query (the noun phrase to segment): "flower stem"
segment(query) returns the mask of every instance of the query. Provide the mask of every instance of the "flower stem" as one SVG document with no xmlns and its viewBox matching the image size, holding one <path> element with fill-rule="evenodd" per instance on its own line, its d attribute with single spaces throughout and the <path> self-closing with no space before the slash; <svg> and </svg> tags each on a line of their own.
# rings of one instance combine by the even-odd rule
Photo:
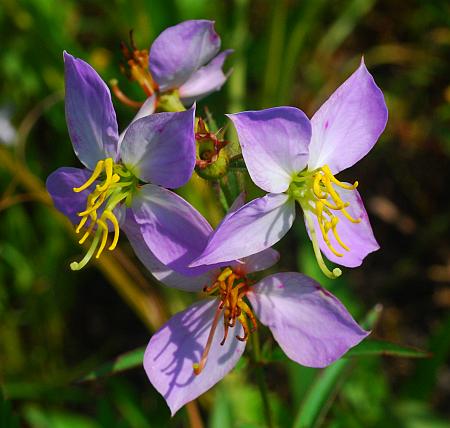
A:
<svg viewBox="0 0 450 428">
<path fill-rule="evenodd" d="M 268 395 L 268 390 L 264 375 L 263 368 L 261 362 L 261 357 L 259 337 L 258 331 L 251 333 L 252 341 L 253 361 L 258 387 L 261 397 L 263 406 L 263 410 L 265 418 L 267 428 L 273 428 L 275 427 L 272 414 L 270 407 L 270 403 Z"/>
</svg>

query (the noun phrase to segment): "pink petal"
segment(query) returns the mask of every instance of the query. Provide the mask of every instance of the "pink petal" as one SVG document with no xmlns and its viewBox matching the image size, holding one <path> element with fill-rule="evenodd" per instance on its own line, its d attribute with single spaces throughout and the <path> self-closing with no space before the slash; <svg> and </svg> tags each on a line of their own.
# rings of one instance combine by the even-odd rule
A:
<svg viewBox="0 0 450 428">
<path fill-rule="evenodd" d="M 365 156 L 373 147 L 386 126 L 387 118 L 387 110 L 382 91 L 376 84 L 362 61 L 360 66 L 331 96 L 314 115 L 311 121 L 312 127 L 312 135 L 308 168 L 312 170 L 327 164 L 334 174 L 351 166 Z"/>
<path fill-rule="evenodd" d="M 255 184 L 267 192 L 280 193 L 287 190 L 292 180 L 292 176 L 305 168 L 308 160 L 308 148 L 311 136 L 311 125 L 305 114 L 299 109 L 292 107 L 277 107 L 259 111 L 250 111 L 229 115 L 236 128 L 244 159 L 251 177 Z"/>
<path fill-rule="evenodd" d="M 279 252 L 271 248 L 268 248 L 260 252 L 243 258 L 233 264 L 234 267 L 241 269 L 247 274 L 260 271 L 265 270 L 271 267 L 276 264 L 280 260 L 280 256 Z"/>
<path fill-rule="evenodd" d="M 67 125 L 75 153 L 83 164 L 92 171 L 99 160 L 111 157 L 115 160 L 117 156 L 118 131 L 116 115 L 112 104 L 110 90 L 94 69 L 87 63 L 64 52 L 65 78 L 65 105 Z"/>
<path fill-rule="evenodd" d="M 295 203 L 287 194 L 272 194 L 256 199 L 246 204 L 223 222 L 212 235 L 202 254 L 192 262 L 190 266 L 212 265 L 217 263 L 230 262 L 259 252 L 270 247 L 281 239 L 291 227 L 295 217 Z"/>
<path fill-rule="evenodd" d="M 171 269 L 157 259 L 148 246 L 146 242 L 139 226 L 135 220 L 132 210 L 128 209 L 126 215 L 126 219 L 122 227 L 136 255 L 143 264 L 151 273 L 155 278 L 167 286 L 170 287 L 192 292 L 198 292 L 202 290 L 205 285 L 210 285 L 221 271 L 214 268 L 196 276 L 186 276 Z"/>
<path fill-rule="evenodd" d="M 227 80 L 229 73 L 225 75 L 222 70 L 223 64 L 227 56 L 231 54 L 234 51 L 230 49 L 222 52 L 214 58 L 206 65 L 197 70 L 179 89 L 180 98 L 183 103 L 188 106 L 197 101 L 205 97 L 212 92 L 218 91 Z"/>
<path fill-rule="evenodd" d="M 265 278 L 255 285 L 248 296 L 255 313 L 262 323 L 270 328 L 275 339 L 289 358 L 298 363 L 310 367 L 325 367 L 338 359 L 350 349 L 366 337 L 369 333 L 361 329 L 339 300 L 323 288 L 313 279 L 297 273 L 279 273 Z"/>
<path fill-rule="evenodd" d="M 245 349 L 245 342 L 238 341 L 234 336 L 243 334 L 241 325 L 229 331 L 229 335 L 223 346 L 219 345 L 224 335 L 223 321 L 219 320 L 204 370 L 196 376 L 193 370 L 193 364 L 199 363 L 206 345 L 218 304 L 218 300 L 214 299 L 197 303 L 172 317 L 159 331 L 154 334 L 149 343 L 144 358 L 144 367 L 151 383 L 165 399 L 173 415 L 185 404 L 195 399 L 208 390 L 224 377 L 235 366 Z"/>
</svg>

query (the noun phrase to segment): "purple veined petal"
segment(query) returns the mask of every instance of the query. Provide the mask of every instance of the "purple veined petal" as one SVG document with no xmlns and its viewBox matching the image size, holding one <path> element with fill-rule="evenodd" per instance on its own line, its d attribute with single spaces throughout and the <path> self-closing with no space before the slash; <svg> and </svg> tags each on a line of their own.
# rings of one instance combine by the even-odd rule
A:
<svg viewBox="0 0 450 428">
<path fill-rule="evenodd" d="M 179 273 L 189 276 L 196 276 L 212 269 L 210 265 L 194 268 L 188 267 L 189 263 L 201 253 L 205 247 L 212 230 L 211 226 L 195 208 L 178 195 L 168 190 L 155 185 L 147 184 L 142 187 L 134 197 L 131 208 L 136 222 L 139 226 L 142 236 L 150 250 L 161 262 Z"/>
<path fill-rule="evenodd" d="M 220 225 L 212 235 L 202 254 L 192 262 L 189 266 L 209 265 L 237 260 L 259 252 L 270 247 L 281 239 L 291 227 L 295 217 L 295 203 L 287 194 L 269 194 L 263 197 L 253 200 L 242 207 Z"/>
<path fill-rule="evenodd" d="M 122 227 L 136 255 L 146 268 L 161 282 L 170 287 L 192 292 L 200 292 L 205 285 L 210 285 L 215 279 L 220 272 L 216 268 L 197 276 L 187 276 L 176 272 L 159 261 L 150 250 L 145 241 L 141 233 L 139 226 L 136 222 L 132 210 L 128 209 L 126 215 L 126 219 Z"/>
<path fill-rule="evenodd" d="M 69 133 L 76 155 L 86 167 L 93 170 L 99 160 L 111 157 L 116 160 L 117 154 L 118 132 L 116 115 L 112 104 L 110 90 L 94 69 L 87 63 L 64 52 L 65 76 L 65 101 L 66 119 Z"/>
<path fill-rule="evenodd" d="M 130 124 L 130 125 L 139 119 L 154 113 L 156 108 L 156 102 L 157 98 L 155 93 L 153 95 L 146 99 L 146 100 L 138 111 L 135 116 L 132 120 Z M 120 153 L 120 146 L 128 127 L 120 134 L 118 144 L 119 150 L 118 150 Z"/>
<path fill-rule="evenodd" d="M 308 160 L 308 147 L 311 136 L 311 128 L 310 121 L 302 111 L 293 107 L 277 107 L 259 111 L 249 111 L 235 114 L 227 115 L 233 122 L 237 131 L 244 159 L 251 177 L 255 184 L 267 192 L 280 193 L 287 190 L 292 180 L 292 176 L 305 168 Z"/>
<path fill-rule="evenodd" d="M 369 219 L 361 197 L 357 190 L 352 190 L 338 189 L 338 192 L 344 203 L 348 202 L 350 205 L 345 209 L 353 219 L 361 219 L 360 223 L 354 223 L 350 221 L 339 211 L 332 211 L 339 219 L 336 229 L 339 236 L 343 242 L 351 251 L 346 251 L 340 246 L 333 235 L 332 231 L 329 231 L 328 236 L 333 247 L 343 257 L 338 257 L 331 251 L 324 241 L 315 215 L 312 215 L 320 249 L 327 258 L 337 264 L 348 267 L 356 267 L 361 265 L 365 257 L 370 253 L 379 249 L 379 246 L 373 234 Z M 344 184 L 350 185 L 348 182 Z"/>
<path fill-rule="evenodd" d="M 265 278 L 254 286 L 248 296 L 255 313 L 262 323 L 270 328 L 275 339 L 289 358 L 298 363 L 310 367 L 325 367 L 339 358 L 368 335 L 355 321 L 340 301 L 311 278 L 297 273 L 278 273 Z"/>
<path fill-rule="evenodd" d="M 120 156 L 125 166 L 129 169 L 141 180 L 166 187 L 175 188 L 182 186 L 188 181 L 193 172 L 195 164 L 195 137 L 194 133 L 195 111 L 195 106 L 186 111 L 171 113 L 172 112 L 155 113 L 137 120 L 128 127 L 120 147 Z"/>
<path fill-rule="evenodd" d="M 157 332 L 152 337 L 145 352 L 144 361 L 144 367 L 151 383 L 165 399 L 173 415 L 185 404 L 195 399 L 213 386 L 232 370 L 244 352 L 245 343 L 235 339 L 235 335 L 243 335 L 242 328 L 238 322 L 236 327 L 230 330 L 228 337 L 222 347 L 220 343 L 224 335 L 223 321 L 219 320 L 204 369 L 200 374 L 195 375 L 193 371 L 193 364 L 198 363 L 202 356 L 211 328 L 219 301 L 215 300 L 202 301 L 177 314 Z"/>
<path fill-rule="evenodd" d="M 201 99 L 213 92 L 220 90 L 223 85 L 226 81 L 230 73 L 224 74 L 222 67 L 227 56 L 233 52 L 232 48 L 222 52 L 214 58 L 206 65 L 200 68 L 196 71 L 191 76 L 179 89 L 179 95 L 182 102 L 186 105 L 191 105 L 192 103 Z"/>
<path fill-rule="evenodd" d="M 268 248 L 260 252 L 246 257 L 234 263 L 235 268 L 240 268 L 247 274 L 264 270 L 269 268 L 276 264 L 280 260 L 280 255 L 278 251 L 272 248 Z"/>
<path fill-rule="evenodd" d="M 386 126 L 388 114 L 383 94 L 368 71 L 362 60 L 361 65 L 330 97 L 311 118 L 312 130 L 312 137 L 310 147 L 310 156 L 307 167 L 311 170 L 328 165 L 334 174 L 351 166 L 365 156 L 373 147 Z"/>
<path fill-rule="evenodd" d="M 189 79 L 194 72 L 207 63 L 219 52 L 221 42 L 220 38 L 214 29 L 214 22 L 206 20 L 189 20 L 168 28 L 161 33 L 155 40 L 150 48 L 149 63 L 149 69 L 154 79 L 159 86 L 160 91 L 165 91 L 179 87 Z"/>
<path fill-rule="evenodd" d="M 51 197 L 56 208 L 62 213 L 69 218 L 73 224 L 77 224 L 81 221 L 77 213 L 85 210 L 87 197 L 95 188 L 95 183 L 89 188 L 79 193 L 72 192 L 74 187 L 78 187 L 85 183 L 93 173 L 87 169 L 83 169 L 68 167 L 62 167 L 50 174 L 46 181 L 46 187 Z"/>
</svg>

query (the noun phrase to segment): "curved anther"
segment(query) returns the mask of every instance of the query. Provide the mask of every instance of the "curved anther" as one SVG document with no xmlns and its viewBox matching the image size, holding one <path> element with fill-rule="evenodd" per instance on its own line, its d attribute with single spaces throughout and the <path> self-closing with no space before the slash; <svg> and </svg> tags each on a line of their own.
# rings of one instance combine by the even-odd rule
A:
<svg viewBox="0 0 450 428">
<path fill-rule="evenodd" d="M 75 192 L 78 193 L 90 187 L 96 180 L 99 177 L 103 170 L 104 164 L 104 160 L 99 160 L 91 176 L 84 184 L 79 187 L 71 189 Z"/>
<path fill-rule="evenodd" d="M 108 227 L 106 223 L 101 219 L 97 219 L 97 223 L 102 231 L 102 239 L 100 245 L 100 246 L 97 252 L 96 257 L 98 259 L 105 248 L 108 236 Z"/>
<path fill-rule="evenodd" d="M 110 250 L 114 250 L 118 242 L 120 230 L 118 221 L 116 217 L 111 211 L 107 210 L 105 210 L 101 216 L 108 220 L 113 224 L 114 230 L 114 235 L 113 240 L 111 244 L 108 249 Z"/>
<path fill-rule="evenodd" d="M 111 157 L 104 160 L 104 165 L 106 176 L 105 182 L 101 185 L 97 185 L 95 189 L 99 192 L 102 192 L 107 189 L 110 185 L 112 181 L 113 171 L 113 165 L 114 163 Z"/>
</svg>

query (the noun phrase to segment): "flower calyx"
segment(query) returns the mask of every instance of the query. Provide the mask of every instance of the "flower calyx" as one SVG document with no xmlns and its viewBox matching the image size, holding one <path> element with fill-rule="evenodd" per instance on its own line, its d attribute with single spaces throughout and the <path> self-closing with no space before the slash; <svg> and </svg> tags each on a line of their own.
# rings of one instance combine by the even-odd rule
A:
<svg viewBox="0 0 450 428">
<path fill-rule="evenodd" d="M 224 140 L 222 135 L 223 131 L 222 129 L 214 133 L 210 131 L 205 121 L 201 118 L 197 118 L 196 121 L 195 135 L 196 143 L 196 163 L 195 170 L 199 176 L 207 180 L 213 180 L 218 179 L 227 174 L 229 162 L 229 157 L 225 149 L 229 141 Z"/>
</svg>

